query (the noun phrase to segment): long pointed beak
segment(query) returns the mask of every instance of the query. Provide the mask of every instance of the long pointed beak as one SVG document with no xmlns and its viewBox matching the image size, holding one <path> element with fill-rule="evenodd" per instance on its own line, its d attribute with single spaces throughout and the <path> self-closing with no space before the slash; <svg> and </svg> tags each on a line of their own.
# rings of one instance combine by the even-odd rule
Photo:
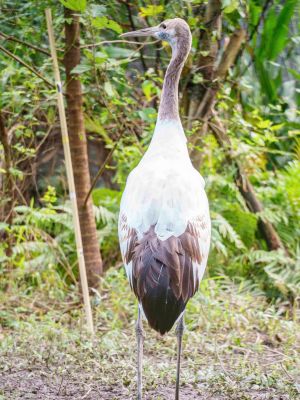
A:
<svg viewBox="0 0 300 400">
<path fill-rule="evenodd" d="M 159 30 L 158 26 L 154 27 L 152 27 L 138 30 L 124 33 L 119 36 L 122 37 L 138 37 L 151 36 L 155 36 L 156 32 L 157 34 Z"/>
</svg>

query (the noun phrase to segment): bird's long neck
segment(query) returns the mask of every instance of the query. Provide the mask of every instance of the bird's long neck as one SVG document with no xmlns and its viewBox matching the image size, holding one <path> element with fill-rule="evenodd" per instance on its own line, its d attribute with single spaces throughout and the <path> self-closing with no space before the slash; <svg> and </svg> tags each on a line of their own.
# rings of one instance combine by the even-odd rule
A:
<svg viewBox="0 0 300 400">
<path fill-rule="evenodd" d="M 183 66 L 191 47 L 191 35 L 185 35 L 187 37 L 179 38 L 177 42 L 172 45 L 172 57 L 165 76 L 160 104 L 158 113 L 158 117 L 154 133 L 149 147 L 144 157 L 146 160 L 153 156 L 157 157 L 157 154 L 163 153 L 163 157 L 179 158 L 183 158 L 188 161 L 189 157 L 186 144 L 187 140 L 179 117 L 178 94 L 178 88 L 180 76 Z"/>
<path fill-rule="evenodd" d="M 158 113 L 158 121 L 167 120 L 179 120 L 178 89 L 180 76 L 186 59 L 190 50 L 190 44 L 189 40 L 182 39 L 172 46 L 172 57 L 166 72 L 164 80 L 162 93 L 161 100 Z"/>
</svg>

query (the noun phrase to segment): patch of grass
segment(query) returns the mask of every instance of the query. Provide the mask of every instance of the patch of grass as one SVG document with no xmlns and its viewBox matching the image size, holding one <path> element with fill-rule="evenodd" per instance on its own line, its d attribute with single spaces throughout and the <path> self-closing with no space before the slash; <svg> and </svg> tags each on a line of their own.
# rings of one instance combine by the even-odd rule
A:
<svg viewBox="0 0 300 400">
<path fill-rule="evenodd" d="M 136 301 L 130 290 L 123 270 L 111 270 L 106 276 L 100 291 L 93 299 L 93 311 L 97 332 L 94 338 L 90 337 L 83 325 L 84 320 L 78 297 L 69 291 L 53 304 L 53 292 L 33 291 L 30 295 L 16 293 L 16 288 L 11 288 L 9 292 L 0 294 L 2 329 L 0 333 L 1 358 L 0 363 L 0 399 L 38 398 L 49 399 L 69 398 L 74 399 L 128 399 L 135 398 L 135 322 L 137 311 Z M 270 307 L 262 296 L 256 296 L 235 285 L 226 278 L 204 280 L 200 290 L 187 306 L 182 369 L 182 391 L 184 399 L 295 399 L 299 396 L 300 370 L 300 338 L 299 309 L 291 310 L 283 305 Z M 175 385 L 176 357 L 176 340 L 174 331 L 163 337 L 150 330 L 145 322 L 144 369 L 143 367 L 145 399 L 172 399 Z"/>
</svg>

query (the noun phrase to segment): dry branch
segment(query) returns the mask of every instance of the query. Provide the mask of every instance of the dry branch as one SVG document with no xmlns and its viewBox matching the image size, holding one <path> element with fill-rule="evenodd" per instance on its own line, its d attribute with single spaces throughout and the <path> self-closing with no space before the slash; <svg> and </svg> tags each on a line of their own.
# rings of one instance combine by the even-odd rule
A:
<svg viewBox="0 0 300 400">
<path fill-rule="evenodd" d="M 51 88 L 55 88 L 55 85 L 38 72 L 36 69 L 32 67 L 20 58 L 12 53 L 8 50 L 4 48 L 4 47 L 0 45 L 0 51 L 1 51 L 25 67 L 34 74 L 42 80 Z"/>
<path fill-rule="evenodd" d="M 0 36 L 4 38 L 5 40 L 10 41 L 21 44 L 27 47 L 44 54 L 48 56 L 52 56 L 51 55 L 48 51 L 44 49 L 27 42 L 10 35 L 8 35 L 0 31 Z"/>
<path fill-rule="evenodd" d="M 238 29 L 231 36 L 228 44 L 214 75 L 214 78 L 220 80 L 226 79 L 225 78 L 229 69 L 233 64 L 241 47 L 242 44 L 246 38 L 246 31 L 243 29 Z"/>
</svg>

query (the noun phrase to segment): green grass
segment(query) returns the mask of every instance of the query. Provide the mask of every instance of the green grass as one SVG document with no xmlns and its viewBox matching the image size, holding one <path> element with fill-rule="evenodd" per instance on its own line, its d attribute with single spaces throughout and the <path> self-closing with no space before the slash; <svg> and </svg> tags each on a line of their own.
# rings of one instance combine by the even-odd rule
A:
<svg viewBox="0 0 300 400">
<path fill-rule="evenodd" d="M 84 328 L 82 310 L 74 293 L 53 287 L 46 290 L 33 289 L 31 294 L 24 294 L 20 288 L 12 287 L 5 293 L 0 293 L 2 329 L 0 333 L 1 350 L 0 369 L 0 399 L 38 398 L 49 399 L 67 398 L 106 399 L 135 399 L 135 334 L 136 302 L 128 286 L 123 270 L 110 270 L 106 277 L 99 294 L 93 298 L 93 310 L 97 333 L 92 339 Z M 227 278 L 203 280 L 200 290 L 187 306 L 182 369 L 182 385 L 183 399 L 299 399 L 300 383 L 300 339 L 299 308 L 292 309 L 286 304 L 268 305 L 264 297 L 249 293 L 241 287 L 234 286 Z M 145 399 L 172 399 L 175 380 L 176 358 L 176 342 L 174 330 L 162 337 L 150 330 L 145 322 L 144 377 Z"/>
</svg>

